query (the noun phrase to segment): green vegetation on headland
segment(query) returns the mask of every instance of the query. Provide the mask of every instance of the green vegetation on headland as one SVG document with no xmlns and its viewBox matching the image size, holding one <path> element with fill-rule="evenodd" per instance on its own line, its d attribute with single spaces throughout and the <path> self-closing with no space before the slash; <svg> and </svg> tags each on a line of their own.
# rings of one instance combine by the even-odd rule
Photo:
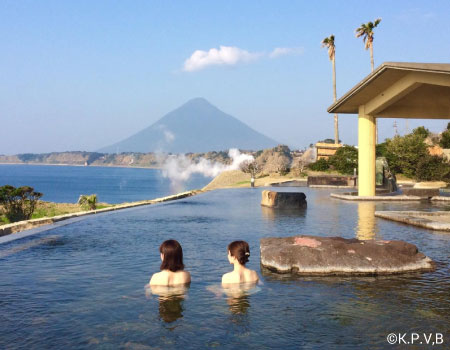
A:
<svg viewBox="0 0 450 350">
<path fill-rule="evenodd" d="M 77 204 L 63 203 L 58 203 L 46 202 L 39 200 L 43 194 L 35 191 L 32 187 L 25 186 L 16 188 L 14 186 L 7 185 L 0 187 L 0 225 L 26 220 L 47 217 L 51 217 L 78 212 L 85 210 L 91 210 L 100 209 L 113 206 L 105 203 L 98 203 L 96 194 L 88 196 L 84 195 L 80 196 L 80 200 Z"/>
<path fill-rule="evenodd" d="M 2 208 L 3 215 L 8 222 L 15 222 L 30 219 L 40 198 L 41 198 L 43 194 L 35 191 L 33 188 L 28 186 L 16 187 L 9 185 L 0 186 L 0 204 Z M 1 221 L 5 221 L 3 217 Z"/>
</svg>

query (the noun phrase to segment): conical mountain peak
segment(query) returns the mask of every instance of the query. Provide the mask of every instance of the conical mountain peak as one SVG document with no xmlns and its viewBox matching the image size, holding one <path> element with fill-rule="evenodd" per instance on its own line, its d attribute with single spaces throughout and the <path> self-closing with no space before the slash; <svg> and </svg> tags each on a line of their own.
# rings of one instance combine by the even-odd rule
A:
<svg viewBox="0 0 450 350">
<path fill-rule="evenodd" d="M 99 152 L 111 153 L 132 152 L 164 152 L 177 153 L 219 151 L 235 148 L 250 150 L 257 150 L 277 146 L 277 142 L 254 130 L 234 117 L 223 112 L 202 97 L 198 97 L 188 101 L 178 108 L 167 114 L 152 125 L 120 142 L 99 150 Z"/>
</svg>

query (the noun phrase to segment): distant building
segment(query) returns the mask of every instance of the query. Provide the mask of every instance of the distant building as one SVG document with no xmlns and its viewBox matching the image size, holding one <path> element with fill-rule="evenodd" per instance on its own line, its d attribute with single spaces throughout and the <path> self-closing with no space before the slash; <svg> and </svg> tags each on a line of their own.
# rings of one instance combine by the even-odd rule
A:
<svg viewBox="0 0 450 350">
<path fill-rule="evenodd" d="M 319 142 L 315 144 L 315 145 L 317 152 L 317 160 L 321 159 L 325 159 L 327 160 L 336 153 L 337 149 L 343 146 L 341 145 L 343 144 L 326 143 L 322 142 Z"/>
</svg>

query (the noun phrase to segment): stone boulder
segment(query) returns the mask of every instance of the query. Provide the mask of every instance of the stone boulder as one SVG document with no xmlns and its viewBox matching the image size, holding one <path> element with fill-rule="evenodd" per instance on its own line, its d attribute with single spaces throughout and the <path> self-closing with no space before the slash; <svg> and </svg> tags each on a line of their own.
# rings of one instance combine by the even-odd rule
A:
<svg viewBox="0 0 450 350">
<path fill-rule="evenodd" d="M 269 270 L 280 273 L 296 273 L 302 275 L 369 275 L 390 274 L 414 271 L 425 271 L 434 269 L 434 264 L 431 259 L 420 253 L 415 245 L 402 241 L 367 240 L 349 239 L 338 237 L 296 236 L 281 238 L 262 238 L 260 246 L 261 254 L 261 265 Z"/>
<path fill-rule="evenodd" d="M 440 193 L 439 188 L 418 188 L 412 187 L 414 188 L 406 188 L 402 189 L 403 194 L 405 195 L 412 196 L 416 196 L 420 197 L 424 199 L 429 199 L 435 196 L 439 196 Z"/>
<path fill-rule="evenodd" d="M 357 176 L 335 175 L 315 175 L 317 176 L 310 175 L 307 179 L 307 186 L 310 187 L 356 187 L 357 183 Z"/>
<path fill-rule="evenodd" d="M 306 195 L 301 192 L 279 192 L 264 190 L 262 193 L 261 205 L 272 208 L 281 209 L 293 209 L 306 208 L 307 204 L 306 199 Z"/>
</svg>

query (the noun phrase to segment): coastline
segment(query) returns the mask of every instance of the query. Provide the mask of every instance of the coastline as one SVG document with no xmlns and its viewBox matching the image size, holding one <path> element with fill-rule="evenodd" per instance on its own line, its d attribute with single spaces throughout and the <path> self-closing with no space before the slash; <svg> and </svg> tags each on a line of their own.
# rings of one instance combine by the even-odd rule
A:
<svg viewBox="0 0 450 350">
<path fill-rule="evenodd" d="M 6 163 L 4 162 L 0 162 L 0 165 L 27 165 L 46 166 L 44 165 L 53 166 L 64 166 L 85 167 L 94 167 L 115 168 L 126 168 L 147 169 L 158 169 L 159 171 L 163 167 L 151 166 L 146 167 L 142 166 L 137 166 L 115 165 L 91 165 L 73 164 L 57 163 L 59 164 L 49 163 L 26 163 L 22 162 L 20 163 L 10 162 Z"/>
</svg>

